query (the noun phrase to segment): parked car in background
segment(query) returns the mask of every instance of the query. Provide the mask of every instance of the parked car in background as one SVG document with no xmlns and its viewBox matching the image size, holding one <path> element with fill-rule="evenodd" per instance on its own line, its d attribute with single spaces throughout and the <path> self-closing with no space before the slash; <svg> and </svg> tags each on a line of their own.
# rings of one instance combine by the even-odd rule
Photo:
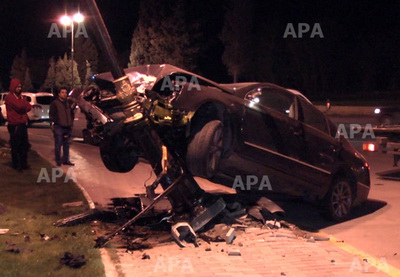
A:
<svg viewBox="0 0 400 277">
<path fill-rule="evenodd" d="M 184 124 L 173 124 L 171 116 L 156 115 L 152 120 L 159 125 L 164 139 L 168 141 L 185 160 L 189 170 L 193 175 L 215 180 L 219 175 L 228 176 L 232 180 L 224 185 L 244 190 L 249 189 L 259 190 L 266 175 L 271 186 L 262 186 L 265 192 L 301 197 L 323 205 L 331 219 L 339 221 L 346 219 L 354 205 L 362 203 L 367 199 L 370 188 L 369 166 L 364 157 L 342 136 L 337 137 L 337 127 L 304 96 L 300 92 L 268 83 L 251 83 L 219 84 L 198 75 L 170 65 L 144 65 L 124 70 L 142 98 L 153 99 L 163 103 L 158 109 L 162 110 L 170 106 L 177 119 L 184 115 L 188 122 Z M 135 139 L 128 130 L 112 128 L 111 136 L 105 132 L 100 147 L 101 157 L 108 170 L 126 172 L 134 167 L 140 153 L 136 152 Z M 104 113 L 116 122 L 121 120 L 122 111 L 121 104 L 101 100 L 92 102 Z M 110 73 L 95 75 L 95 81 L 100 89 L 113 89 L 113 79 Z M 259 183 L 249 186 L 249 176 L 257 176 Z M 157 107 L 149 111 L 150 115 L 156 113 Z M 122 130 L 117 135 L 115 130 Z"/>
<path fill-rule="evenodd" d="M 378 121 L 379 125 L 385 126 L 388 125 L 399 125 L 400 123 L 400 106 L 389 106 L 385 107 L 378 107 L 374 109 L 374 114 L 378 117 Z"/>
<path fill-rule="evenodd" d="M 49 114 L 49 110 L 50 104 L 53 99 L 53 94 L 45 92 L 39 92 L 35 93 L 29 92 L 22 92 L 22 95 L 26 97 L 27 101 L 32 105 L 32 110 L 28 114 L 28 124 L 30 125 L 34 123 L 41 122 L 50 122 Z M 5 98 L 8 93 L 9 92 L 0 93 L 0 107 L 3 118 L 7 121 L 7 114 L 5 106 Z"/>
</svg>

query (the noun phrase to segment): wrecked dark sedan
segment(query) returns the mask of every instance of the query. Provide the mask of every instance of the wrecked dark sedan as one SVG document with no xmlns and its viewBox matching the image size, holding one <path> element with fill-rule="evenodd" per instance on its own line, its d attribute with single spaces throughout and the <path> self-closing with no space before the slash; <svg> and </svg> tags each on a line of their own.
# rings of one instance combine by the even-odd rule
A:
<svg viewBox="0 0 400 277">
<path fill-rule="evenodd" d="M 126 74 L 142 99 L 157 99 L 162 104 L 148 111 L 162 136 L 171 141 L 190 172 L 194 175 L 213 180 L 225 179 L 224 184 L 242 190 L 250 189 L 301 197 L 324 206 L 327 215 L 333 220 L 340 221 L 347 218 L 352 207 L 361 203 L 367 199 L 370 188 L 369 165 L 361 154 L 342 136 L 337 136 L 337 128 L 326 116 L 312 105 L 310 101 L 299 92 L 268 83 L 251 83 L 219 84 L 195 74 L 170 65 L 146 65 L 125 69 Z M 133 168 L 141 154 L 134 142 L 128 135 L 121 134 L 101 142 L 100 149 L 102 159 L 108 169 L 119 172 L 127 172 Z M 115 121 L 119 120 L 122 109 L 98 98 L 95 105 Z M 114 91 L 113 80 L 111 73 L 104 73 L 94 76 L 99 91 Z M 173 114 L 163 114 L 161 107 L 168 107 L 173 110 Z"/>
</svg>

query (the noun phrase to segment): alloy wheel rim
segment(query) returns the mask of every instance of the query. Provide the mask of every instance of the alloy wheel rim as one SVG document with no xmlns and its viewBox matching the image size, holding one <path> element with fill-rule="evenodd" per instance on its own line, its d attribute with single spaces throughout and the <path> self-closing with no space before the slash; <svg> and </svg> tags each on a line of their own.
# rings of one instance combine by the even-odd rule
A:
<svg viewBox="0 0 400 277">
<path fill-rule="evenodd" d="M 351 206 L 351 200 L 352 198 L 351 193 L 351 189 L 347 182 L 341 181 L 335 187 L 332 194 L 332 206 L 334 214 L 338 217 L 341 218 L 345 216 L 349 213 Z"/>
</svg>

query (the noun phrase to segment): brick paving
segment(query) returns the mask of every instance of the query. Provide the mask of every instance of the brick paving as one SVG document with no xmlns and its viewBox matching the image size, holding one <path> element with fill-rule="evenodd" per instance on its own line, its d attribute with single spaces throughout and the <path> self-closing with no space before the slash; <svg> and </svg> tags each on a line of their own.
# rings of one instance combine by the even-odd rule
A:
<svg viewBox="0 0 400 277">
<path fill-rule="evenodd" d="M 179 248 L 174 242 L 159 245 L 154 248 L 141 251 L 136 251 L 129 253 L 122 249 L 118 251 L 119 261 L 117 265 L 125 277 L 138 276 L 142 277 L 151 276 L 244 276 L 248 277 L 273 276 L 291 276 L 295 277 L 310 276 L 320 277 L 329 276 L 388 276 L 388 275 L 371 266 L 359 258 L 336 247 L 328 241 L 312 241 L 296 236 L 287 229 L 272 230 L 253 228 L 249 228 L 246 232 L 238 231 L 237 236 L 233 244 L 229 245 L 224 242 L 212 243 L 208 244 L 199 238 L 200 246 L 189 245 L 185 248 Z M 239 250 L 242 256 L 231 256 L 227 254 L 233 250 Z M 151 259 L 142 259 L 144 253 L 149 255 Z"/>
</svg>

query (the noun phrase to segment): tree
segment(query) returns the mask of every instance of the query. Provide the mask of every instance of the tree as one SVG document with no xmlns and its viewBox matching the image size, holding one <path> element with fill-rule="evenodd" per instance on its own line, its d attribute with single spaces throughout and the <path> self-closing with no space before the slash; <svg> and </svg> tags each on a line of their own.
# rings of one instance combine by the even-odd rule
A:
<svg viewBox="0 0 400 277">
<path fill-rule="evenodd" d="M 27 66 L 23 80 L 22 86 L 24 91 L 32 91 L 33 89 L 32 81 L 31 79 L 29 66 L 28 68 Z"/>
<path fill-rule="evenodd" d="M 194 70 L 197 64 L 196 60 L 200 51 L 198 43 L 199 25 L 194 22 L 190 22 L 184 18 L 186 8 L 184 0 L 178 0 L 173 2 L 158 0 L 143 0 L 140 5 L 139 20 L 136 28 L 133 34 L 129 67 L 150 63 L 158 64 L 159 63 L 167 63 L 190 70 Z"/>
<path fill-rule="evenodd" d="M 19 79 L 23 84 L 24 82 L 24 78 L 26 73 L 27 65 L 27 58 L 26 49 L 24 48 L 21 53 L 21 54 L 16 56 L 13 61 L 12 68 L 11 66 L 10 78 L 15 78 Z"/>
<path fill-rule="evenodd" d="M 55 81 L 55 86 L 58 88 L 66 87 L 71 89 L 75 87 L 80 87 L 81 83 L 77 68 L 77 64 L 74 60 L 73 64 L 70 59 L 68 57 L 66 53 L 65 53 L 63 58 L 59 58 L 56 64 L 55 69 L 56 74 Z M 72 83 L 72 73 L 73 71 L 73 75 L 74 79 Z"/>
<path fill-rule="evenodd" d="M 99 54 L 96 46 L 90 38 L 84 38 L 83 36 L 79 36 L 75 41 L 75 49 L 76 49 L 74 57 L 77 64 L 80 79 L 84 81 L 87 71 L 87 62 L 89 62 L 92 72 L 98 73 Z"/>
<path fill-rule="evenodd" d="M 92 79 L 93 73 L 93 71 L 92 71 L 90 62 L 87 59 L 86 61 L 86 72 L 84 80 L 84 86 L 86 87 L 90 85 Z"/>
<path fill-rule="evenodd" d="M 226 12 L 224 25 L 221 34 L 221 40 L 223 41 L 225 48 L 222 56 L 222 60 L 228 70 L 228 72 L 233 78 L 234 83 L 238 81 L 238 77 L 243 76 L 244 72 L 249 69 L 252 55 L 252 41 L 253 10 L 252 1 L 231 0 L 231 5 Z"/>
<path fill-rule="evenodd" d="M 54 90 L 56 81 L 56 63 L 54 57 L 51 57 L 49 61 L 49 67 L 46 78 L 43 85 L 42 86 L 41 90 L 50 89 L 50 90 L 53 94 Z"/>
</svg>

